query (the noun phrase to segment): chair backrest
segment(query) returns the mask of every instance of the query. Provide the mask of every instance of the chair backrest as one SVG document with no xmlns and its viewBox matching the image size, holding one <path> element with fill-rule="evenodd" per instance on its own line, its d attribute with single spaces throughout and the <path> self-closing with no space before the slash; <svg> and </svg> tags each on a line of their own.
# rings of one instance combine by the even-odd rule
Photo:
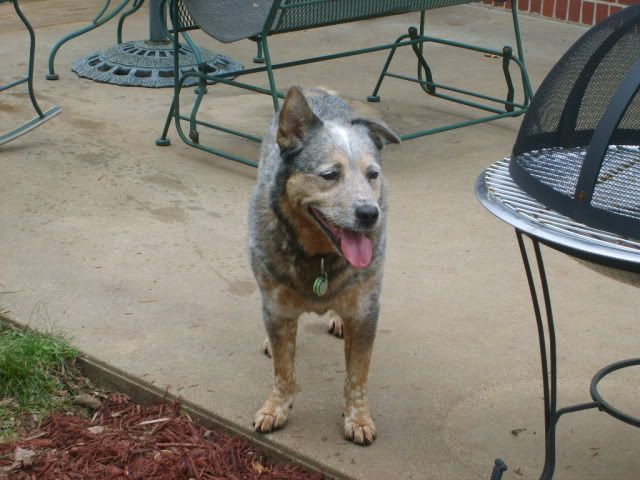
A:
<svg viewBox="0 0 640 480">
<path fill-rule="evenodd" d="M 178 31 L 186 31 L 190 30 L 199 29 L 200 25 L 194 20 L 185 5 L 184 0 L 172 0 L 170 9 L 175 5 L 177 7 L 178 23 Z"/>
<path fill-rule="evenodd" d="M 224 42 L 232 42 L 240 39 L 254 37 L 263 33 L 272 34 L 308 29 L 373 18 L 432 9 L 460 4 L 469 3 L 476 0 L 172 0 L 177 9 L 180 31 L 199 28 L 218 40 Z"/>
</svg>

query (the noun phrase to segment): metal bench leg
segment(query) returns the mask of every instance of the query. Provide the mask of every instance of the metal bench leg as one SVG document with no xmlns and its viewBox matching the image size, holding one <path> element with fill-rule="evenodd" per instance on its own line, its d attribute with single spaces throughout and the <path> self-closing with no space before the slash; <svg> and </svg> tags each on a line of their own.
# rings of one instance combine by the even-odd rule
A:
<svg viewBox="0 0 640 480">
<path fill-rule="evenodd" d="M 169 146 L 171 142 L 167 137 L 168 131 L 172 121 L 174 117 L 175 105 L 175 92 L 173 97 L 171 105 L 168 114 L 166 118 L 163 130 L 161 136 L 157 138 L 155 142 L 157 146 Z"/>
<path fill-rule="evenodd" d="M 56 56 L 58 51 L 64 44 L 72 39 L 97 28 L 109 21 L 121 12 L 132 0 L 123 0 L 112 12 L 105 16 L 105 14 L 112 0 L 106 0 L 105 4 L 90 24 L 61 38 L 53 47 L 49 57 L 48 64 L 49 72 L 46 77 L 47 80 L 58 80 L 59 75 L 55 73 L 54 65 Z"/>
<path fill-rule="evenodd" d="M 122 44 L 122 32 L 125 19 L 139 10 L 144 3 L 145 0 L 134 0 L 132 8 L 126 11 L 120 16 L 117 27 L 117 32 L 116 36 L 117 40 L 117 44 Z"/>
<path fill-rule="evenodd" d="M 433 37 L 425 35 L 425 11 L 421 12 L 419 29 L 415 27 L 410 27 L 408 33 L 399 37 L 388 55 L 373 92 L 366 100 L 377 103 L 380 99 L 379 90 L 386 76 L 416 83 L 429 95 L 490 113 L 488 115 L 443 126 L 401 135 L 402 140 L 406 140 L 491 121 L 502 118 L 519 116 L 526 112 L 533 93 L 524 61 L 522 43 L 517 15 L 517 2 L 512 2 L 512 17 L 518 55 L 514 55 L 511 47 L 506 46 L 499 50 Z M 435 82 L 429 66 L 424 55 L 424 46 L 425 42 L 430 42 L 494 56 L 502 59 L 502 68 L 507 89 L 505 97 L 501 99 L 475 91 L 471 91 Z M 389 72 L 389 67 L 398 46 L 410 45 L 418 63 L 416 77 Z M 514 101 L 515 91 L 509 68 L 513 63 L 519 68 L 522 80 L 522 101 Z M 458 95 L 451 95 L 446 92 L 452 92 Z"/>
<path fill-rule="evenodd" d="M 18 0 L 13 0 L 12 3 L 17 14 L 27 30 L 30 38 L 28 68 L 28 73 L 26 77 L 2 86 L 0 86 L 0 91 L 7 90 L 13 87 L 26 82 L 27 84 L 30 100 L 37 115 L 34 119 L 7 133 L 0 135 L 0 145 L 8 142 L 23 135 L 57 115 L 61 112 L 60 108 L 55 106 L 45 112 L 42 111 L 36 99 L 33 87 L 33 77 L 35 53 L 35 33 L 32 26 L 20 8 Z"/>
<path fill-rule="evenodd" d="M 259 36 L 257 40 L 256 39 L 257 51 L 256 55 L 253 59 L 253 63 L 261 64 L 265 62 L 262 45 L 260 41 L 260 40 Z"/>
<path fill-rule="evenodd" d="M 277 113 L 279 110 L 279 95 L 275 81 L 270 54 L 268 46 L 267 37 L 263 36 L 260 40 L 264 56 L 267 72 L 274 109 Z"/>
<path fill-rule="evenodd" d="M 394 46 L 390 51 L 387 57 L 387 59 L 384 65 L 377 82 L 371 95 L 366 98 L 370 102 L 380 102 L 380 97 L 378 92 L 386 75 L 392 60 L 395 54 L 398 47 Z M 397 38 L 395 42 L 397 44 L 410 37 L 407 33 Z"/>
</svg>

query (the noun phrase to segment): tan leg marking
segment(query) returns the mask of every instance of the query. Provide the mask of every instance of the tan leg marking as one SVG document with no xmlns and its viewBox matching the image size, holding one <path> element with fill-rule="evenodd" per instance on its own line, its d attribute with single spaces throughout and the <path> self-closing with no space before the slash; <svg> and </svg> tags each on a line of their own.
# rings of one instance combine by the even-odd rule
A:
<svg viewBox="0 0 640 480">
<path fill-rule="evenodd" d="M 293 404 L 296 389 L 294 364 L 295 358 L 295 347 L 297 328 L 297 319 L 278 318 L 274 323 L 274 328 L 269 337 L 269 342 L 271 346 L 273 364 L 274 382 L 272 392 L 255 416 L 254 426 L 256 431 L 265 433 L 280 428 L 285 424 Z"/>
<path fill-rule="evenodd" d="M 375 331 L 371 333 L 371 327 L 345 317 L 344 322 L 345 352 L 346 368 L 347 372 L 344 389 L 344 432 L 345 438 L 359 445 L 369 445 L 376 439 L 376 429 L 369 409 L 367 395 L 367 382 Z"/>
</svg>

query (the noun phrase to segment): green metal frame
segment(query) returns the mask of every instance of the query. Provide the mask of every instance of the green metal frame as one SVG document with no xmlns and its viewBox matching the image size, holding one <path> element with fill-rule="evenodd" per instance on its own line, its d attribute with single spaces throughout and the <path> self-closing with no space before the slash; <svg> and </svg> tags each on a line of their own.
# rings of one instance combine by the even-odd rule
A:
<svg viewBox="0 0 640 480">
<path fill-rule="evenodd" d="M 143 5 L 145 0 L 134 0 L 131 8 L 123 13 L 120 17 L 118 23 L 116 36 L 117 40 L 117 44 L 122 44 L 122 33 L 124 22 L 127 17 L 137 12 Z"/>
<path fill-rule="evenodd" d="M 106 0 L 102 8 L 94 18 L 90 24 L 78 30 L 68 34 L 61 38 L 53 47 L 49 56 L 48 63 L 48 68 L 49 72 L 46 76 L 46 80 L 58 80 L 59 76 L 55 71 L 54 65 L 57 54 L 62 45 L 73 39 L 97 28 L 105 24 L 117 15 L 129 4 L 133 1 L 134 5 L 133 8 L 124 13 L 124 18 L 138 10 L 144 1 L 136 0 L 122 0 L 112 11 L 108 12 L 111 0 Z M 118 25 L 118 29 L 117 33 L 118 43 L 121 43 L 123 18 L 121 18 Z"/>
<path fill-rule="evenodd" d="M 279 100 L 285 96 L 277 90 L 274 70 L 385 50 L 390 51 L 372 95 L 367 98 L 374 103 L 381 99 L 378 94 L 385 76 L 418 83 L 427 94 L 488 112 L 487 116 L 443 126 L 400 135 L 403 140 L 411 139 L 508 117 L 515 117 L 525 113 L 533 93 L 525 65 L 517 13 L 517 2 L 512 2 L 512 16 L 516 41 L 517 57 L 510 46 L 496 50 L 424 35 L 426 11 L 420 10 L 420 28 L 410 27 L 407 33 L 397 38 L 395 42 L 364 48 L 273 64 L 267 39 L 271 34 L 292 31 L 300 28 L 283 26 L 283 11 L 290 8 L 316 7 L 332 0 L 323 0 L 275 0 L 259 37 L 251 39 L 258 43 L 257 63 L 264 62 L 264 66 L 259 66 L 228 74 L 208 75 L 202 70 L 198 71 L 180 72 L 178 63 L 179 35 L 188 29 L 193 29 L 194 25 L 182 26 L 178 5 L 179 0 L 170 0 L 170 12 L 173 28 L 171 33 L 176 54 L 174 68 L 179 81 L 175 83 L 173 100 L 161 135 L 156 141 L 157 146 L 166 146 L 170 144 L 167 134 L 172 120 L 182 141 L 188 145 L 206 152 L 250 166 L 258 166 L 255 161 L 238 156 L 230 152 L 200 144 L 198 126 L 211 128 L 257 142 L 262 141 L 258 136 L 196 119 L 206 88 L 196 89 L 197 96 L 190 115 L 183 115 L 180 110 L 180 96 L 185 80 L 191 77 L 199 77 L 201 86 L 208 84 L 225 84 L 271 96 L 275 112 L 279 110 Z M 491 55 L 502 58 L 502 66 L 507 86 L 507 96 L 501 99 L 434 82 L 431 71 L 423 53 L 424 43 L 436 43 Z M 411 46 L 418 62 L 418 74 L 416 78 L 389 72 L 389 67 L 398 48 Z M 235 80 L 239 76 L 266 72 L 269 83 L 268 89 Z M 522 101 L 514 101 L 514 89 L 509 68 L 512 63 L 519 68 L 522 80 Z M 189 135 L 185 134 L 181 121 L 189 122 Z M 448 0 L 438 0 L 438 6 L 445 6 Z M 451 0 L 451 4 L 464 3 L 459 0 Z M 452 92 L 459 95 L 455 96 L 439 91 Z M 483 104 L 474 99 L 483 100 Z"/>
<path fill-rule="evenodd" d="M 8 132 L 0 135 L 0 146 L 25 134 L 49 120 L 60 113 L 61 109 L 55 106 L 44 112 L 43 112 L 38 103 L 35 96 L 33 86 L 33 76 L 35 52 L 35 33 L 30 23 L 20 8 L 18 0 L 7 0 L 13 5 L 17 15 L 24 25 L 28 32 L 30 39 L 28 69 L 27 76 L 0 86 L 0 92 L 27 82 L 29 95 L 32 105 L 37 114 L 35 118 Z M 1 0 L 0 3 L 5 3 Z"/>
</svg>

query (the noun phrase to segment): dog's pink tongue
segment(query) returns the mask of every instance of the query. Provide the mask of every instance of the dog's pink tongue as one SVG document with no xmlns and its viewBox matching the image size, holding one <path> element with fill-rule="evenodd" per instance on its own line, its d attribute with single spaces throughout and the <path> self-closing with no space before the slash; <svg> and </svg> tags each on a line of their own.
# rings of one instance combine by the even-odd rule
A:
<svg viewBox="0 0 640 480">
<path fill-rule="evenodd" d="M 340 244 L 342 252 L 346 259 L 356 268 L 364 268 L 368 266 L 372 259 L 372 247 L 371 240 L 364 235 L 363 233 L 349 230 L 342 230 L 340 233 Z"/>
</svg>

